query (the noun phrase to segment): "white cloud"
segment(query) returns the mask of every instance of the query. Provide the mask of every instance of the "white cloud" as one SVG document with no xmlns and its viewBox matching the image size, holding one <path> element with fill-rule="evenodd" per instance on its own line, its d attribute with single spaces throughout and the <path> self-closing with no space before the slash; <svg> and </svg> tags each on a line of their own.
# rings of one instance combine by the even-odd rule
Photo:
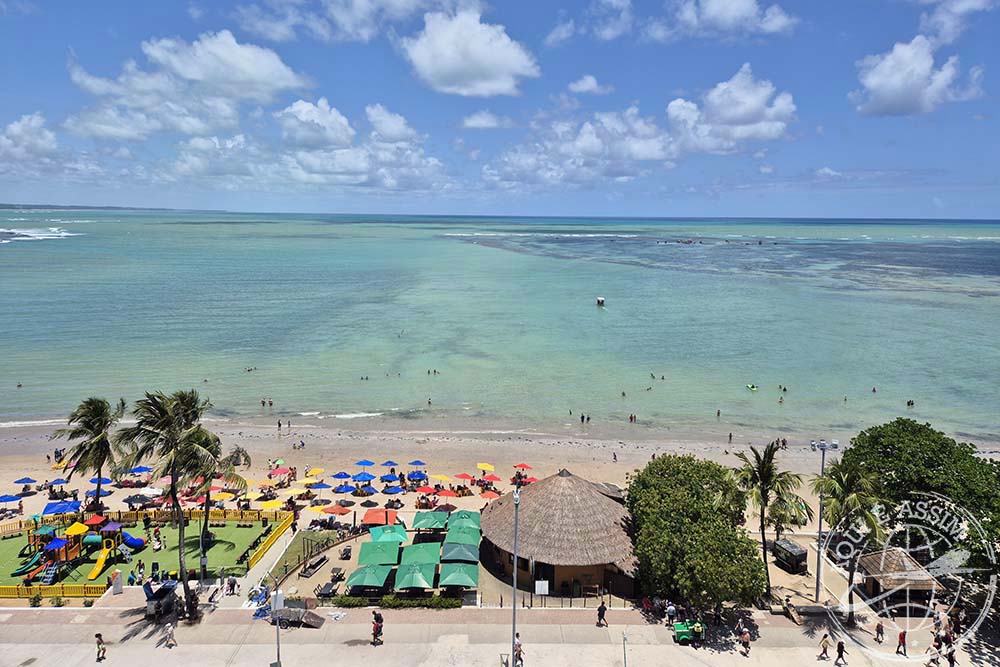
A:
<svg viewBox="0 0 1000 667">
<path fill-rule="evenodd" d="M 764 8 L 755 0 L 676 0 L 670 4 L 672 15 L 667 19 L 655 19 L 647 23 L 643 31 L 644 37 L 656 41 L 666 41 L 687 36 L 700 36 L 707 37 L 734 34 L 774 34 L 791 32 L 799 20 L 790 15 L 779 5 L 773 4 Z"/>
<path fill-rule="evenodd" d="M 814 174 L 816 178 L 823 180 L 829 180 L 841 178 L 844 174 L 827 166 L 825 166 L 815 170 Z"/>
<path fill-rule="evenodd" d="M 610 41 L 631 32 L 634 20 L 632 11 L 631 0 L 593 0 L 589 13 L 594 17 L 591 32 L 599 39 L 603 41 Z"/>
<path fill-rule="evenodd" d="M 452 0 L 267 0 L 262 3 L 237 6 L 235 16 L 241 28 L 270 41 L 289 41 L 297 38 L 299 30 L 304 30 L 317 39 L 325 41 L 347 41 L 368 42 L 381 33 L 385 27 L 411 18 L 424 10 L 453 6 Z"/>
<path fill-rule="evenodd" d="M 306 79 L 292 70 L 272 51 L 255 45 L 238 43 L 230 32 L 224 30 L 218 33 L 204 33 L 193 44 L 177 39 L 161 39 L 144 42 L 141 47 L 152 66 L 146 70 L 133 61 L 127 61 L 118 77 L 111 79 L 91 75 L 72 59 L 68 66 L 71 79 L 80 89 L 98 98 L 98 104 L 66 119 L 65 127 L 75 133 L 100 139 L 141 140 L 156 132 L 173 131 L 188 134 L 203 134 L 237 127 L 239 120 L 239 105 L 244 102 L 269 102 L 280 93 L 306 86 Z"/>
<path fill-rule="evenodd" d="M 390 143 L 409 142 L 417 140 L 419 136 L 403 116 L 390 111 L 380 104 L 366 106 L 365 110 L 366 116 L 373 129 L 372 138 L 378 141 Z"/>
<path fill-rule="evenodd" d="M 352 142 L 355 132 L 347 119 L 338 109 L 331 107 L 325 97 L 321 97 L 315 104 L 300 99 L 282 110 L 273 114 L 280 124 L 284 138 L 299 146 L 315 147 L 332 146 L 346 146 Z"/>
<path fill-rule="evenodd" d="M 187 12 L 190 17 L 194 20 L 200 20 L 204 14 L 204 10 L 199 6 L 193 3 L 189 3 L 187 7 Z"/>
<path fill-rule="evenodd" d="M 773 165 L 767 164 L 760 164 L 758 168 L 759 172 L 764 175 L 769 175 L 774 173 L 775 169 Z"/>
<path fill-rule="evenodd" d="M 45 127 L 45 117 L 39 112 L 22 115 L 19 119 L 8 124 L 0 135 L 0 159 L 15 161 L 28 160 L 43 158 L 52 154 L 58 149 L 57 141 L 54 133 Z"/>
<path fill-rule="evenodd" d="M 930 39 L 921 34 L 908 43 L 896 43 L 889 53 L 866 56 L 857 63 L 861 88 L 852 92 L 850 96 L 862 114 L 881 116 L 908 115 L 931 112 L 943 103 L 973 99 L 981 95 L 982 68 L 974 67 L 969 70 L 968 81 L 962 88 L 957 85 L 960 75 L 958 56 L 950 56 L 939 68 L 935 66 L 935 48 Z"/>
<path fill-rule="evenodd" d="M 920 0 L 921 4 L 931 6 L 931 12 L 922 14 L 920 24 L 920 30 L 922 34 L 929 36 L 936 46 L 954 42 L 967 27 L 970 15 L 981 12 L 992 10 L 998 6 L 997 0 Z"/>
<path fill-rule="evenodd" d="M 507 117 L 499 116 L 487 110 L 481 110 L 463 118 L 461 126 L 465 129 L 488 129 L 505 128 L 513 126 L 513 121 Z"/>
<path fill-rule="evenodd" d="M 504 26 L 481 22 L 480 14 L 474 10 L 462 10 L 452 15 L 437 13 L 426 13 L 424 29 L 417 36 L 400 40 L 402 49 L 419 77 L 432 88 L 440 92 L 469 96 L 517 95 L 520 78 L 540 76 L 540 71 L 531 53 L 507 35 Z"/>
<path fill-rule="evenodd" d="M 569 84 L 568 91 L 579 94 L 589 94 L 602 95 L 607 94 L 613 91 L 615 87 L 608 85 L 600 85 L 593 75 L 587 74 L 579 79 Z"/>
<path fill-rule="evenodd" d="M 544 41 L 545 46 L 550 47 L 555 47 L 571 39 L 577 33 L 577 29 L 574 19 L 559 22 L 549 33 L 546 37 Z"/>
</svg>

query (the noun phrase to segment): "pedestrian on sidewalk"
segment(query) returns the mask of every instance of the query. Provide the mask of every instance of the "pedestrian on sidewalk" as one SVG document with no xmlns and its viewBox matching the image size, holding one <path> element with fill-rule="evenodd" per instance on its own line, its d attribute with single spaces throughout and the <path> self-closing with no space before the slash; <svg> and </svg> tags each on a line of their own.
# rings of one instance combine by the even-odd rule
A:
<svg viewBox="0 0 1000 667">
<path fill-rule="evenodd" d="M 839 639 L 837 646 L 837 658 L 835 659 L 834 664 L 836 666 L 842 664 L 847 665 L 847 661 L 845 657 L 846 653 L 847 653 L 844 641 Z"/>
<path fill-rule="evenodd" d="M 936 641 L 933 645 L 929 646 L 925 649 L 925 654 L 930 654 L 930 659 L 925 663 L 925 667 L 939 667 L 939 653 L 938 649 L 939 645 Z"/>
<path fill-rule="evenodd" d="M 97 662 L 102 662 L 106 657 L 106 645 L 101 633 L 95 633 L 96 647 L 97 656 L 96 659 Z"/>
<path fill-rule="evenodd" d="M 907 658 L 906 640 L 907 634 L 906 630 L 901 630 L 898 635 L 898 642 L 895 653 L 898 655 L 902 655 Z"/>
<path fill-rule="evenodd" d="M 523 657 L 524 655 L 523 647 L 519 633 L 515 633 L 513 663 L 514 667 L 523 667 L 524 663 Z"/>
<path fill-rule="evenodd" d="M 373 610 L 372 646 L 376 646 L 384 643 L 382 639 L 384 624 L 384 619 L 380 612 L 376 610 Z"/>
<path fill-rule="evenodd" d="M 744 628 L 742 633 L 740 637 L 740 641 L 743 646 L 744 650 L 743 654 L 746 658 L 749 656 L 751 648 L 751 637 L 750 633 L 748 629 Z"/>
<path fill-rule="evenodd" d="M 168 623 L 165 628 L 165 645 L 168 649 L 177 646 L 177 643 L 175 637 L 175 628 L 172 623 Z"/>
<path fill-rule="evenodd" d="M 598 608 L 597 609 L 597 627 L 608 627 L 608 623 L 605 617 L 606 615 L 607 607 L 603 599 L 602 599 Z"/>
<path fill-rule="evenodd" d="M 881 620 L 879 620 L 876 625 L 875 630 L 875 641 L 880 644 L 884 641 L 884 626 Z"/>
<path fill-rule="evenodd" d="M 828 650 L 831 644 L 829 636 L 827 633 L 824 633 L 819 644 L 821 649 L 821 653 L 817 657 L 817 659 L 829 660 Z"/>
</svg>

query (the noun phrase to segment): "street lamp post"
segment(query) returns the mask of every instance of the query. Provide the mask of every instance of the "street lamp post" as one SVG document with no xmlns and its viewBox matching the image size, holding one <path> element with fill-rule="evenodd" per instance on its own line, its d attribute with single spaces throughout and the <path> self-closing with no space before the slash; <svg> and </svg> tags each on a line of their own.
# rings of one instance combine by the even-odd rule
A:
<svg viewBox="0 0 1000 667">
<path fill-rule="evenodd" d="M 280 646 L 280 625 L 276 619 L 274 623 L 276 631 L 276 660 L 272 667 L 281 667 Z M 274 589 L 272 596 L 276 595 L 278 591 L 278 581 L 269 570 L 266 574 L 271 577 L 271 578 L 274 583 Z"/>
<path fill-rule="evenodd" d="M 516 667 L 516 647 L 517 597 L 518 555 L 518 526 L 520 494 L 520 489 L 518 486 L 513 492 L 514 510 L 513 565 L 512 590 L 512 612 L 511 667 Z"/>
<path fill-rule="evenodd" d="M 822 534 L 823 524 L 823 494 L 819 494 L 819 516 L 817 542 L 817 563 L 814 600 L 817 604 L 820 598 L 821 576 L 823 557 L 823 538 Z M 821 439 L 818 443 L 811 441 L 811 446 L 813 450 L 819 449 L 821 453 L 821 478 L 825 473 L 825 459 L 827 449 L 836 449 L 840 444 L 835 440 L 828 444 L 825 439 Z"/>
</svg>

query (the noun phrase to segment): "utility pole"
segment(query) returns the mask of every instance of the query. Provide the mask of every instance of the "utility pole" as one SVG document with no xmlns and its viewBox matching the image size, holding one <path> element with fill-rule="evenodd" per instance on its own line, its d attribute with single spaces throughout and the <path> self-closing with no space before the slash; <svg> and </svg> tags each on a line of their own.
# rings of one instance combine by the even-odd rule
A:
<svg viewBox="0 0 1000 667">
<path fill-rule="evenodd" d="M 518 487 L 513 491 L 514 511 L 514 529 L 512 595 L 512 630 L 511 667 L 516 667 L 516 645 L 517 634 L 516 630 L 517 614 L 517 588 L 518 566 L 518 526 L 519 514 L 520 488 Z"/>
</svg>

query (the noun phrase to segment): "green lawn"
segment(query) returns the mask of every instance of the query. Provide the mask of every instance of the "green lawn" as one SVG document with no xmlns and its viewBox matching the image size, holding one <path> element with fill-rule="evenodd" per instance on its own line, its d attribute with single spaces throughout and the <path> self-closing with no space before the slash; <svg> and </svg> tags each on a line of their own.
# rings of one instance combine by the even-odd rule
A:
<svg viewBox="0 0 1000 667">
<path fill-rule="evenodd" d="M 290 572 L 304 559 L 320 553 L 324 550 L 325 546 L 336 539 L 337 531 L 310 531 L 300 530 L 296 534 L 287 548 L 281 561 L 272 568 L 272 574 L 279 578 L 283 577 L 286 573 L 284 569 L 284 563 L 288 563 L 288 572 Z"/>
<path fill-rule="evenodd" d="M 225 567 L 227 571 L 245 572 L 246 564 L 237 566 L 237 559 L 263 531 L 258 522 L 251 528 L 237 528 L 235 522 L 228 522 L 226 527 L 210 529 L 217 538 L 208 551 L 208 570 L 215 577 L 219 568 Z M 164 527 L 160 532 L 166 548 L 156 552 L 148 545 L 143 549 L 134 553 L 131 565 L 117 560 L 112 566 L 110 557 L 101 575 L 94 581 L 103 583 L 110 572 L 117 566 L 126 575 L 136 565 L 138 558 L 145 562 L 147 577 L 151 572 L 151 562 L 159 562 L 161 570 L 176 570 L 178 566 L 178 538 L 176 528 Z M 27 543 L 27 534 L 20 537 L 0 540 L 0 585 L 20 584 L 22 578 L 9 575 L 28 557 L 19 557 L 18 553 Z M 84 552 L 84 559 L 74 572 L 64 578 L 61 583 L 87 583 L 86 576 L 90 573 L 101 550 L 95 548 Z M 187 529 L 185 549 L 188 569 L 199 569 L 199 550 L 198 527 L 193 522 Z M 144 537 L 141 527 L 125 529 L 133 537 Z"/>
</svg>

